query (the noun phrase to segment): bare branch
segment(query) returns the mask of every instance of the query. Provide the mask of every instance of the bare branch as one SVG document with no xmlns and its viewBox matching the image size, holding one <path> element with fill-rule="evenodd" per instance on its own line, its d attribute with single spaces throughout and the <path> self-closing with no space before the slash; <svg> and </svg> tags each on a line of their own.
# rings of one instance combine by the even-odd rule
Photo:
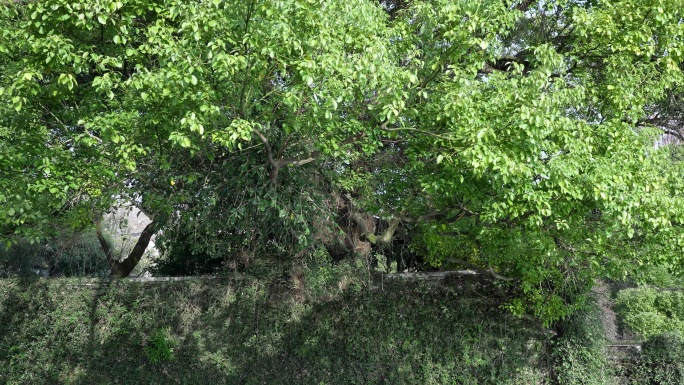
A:
<svg viewBox="0 0 684 385">
<path fill-rule="evenodd" d="M 111 247 L 103 235 L 102 230 L 101 221 L 99 221 L 95 224 L 96 228 L 96 234 L 99 242 L 107 259 L 110 269 L 115 261 Z"/>
<path fill-rule="evenodd" d="M 364 222 L 363 226 L 359 225 L 364 231 L 361 236 L 361 239 L 369 242 L 374 245 L 381 244 L 386 244 L 392 241 L 392 239 L 402 221 L 400 217 L 394 217 L 389 221 L 389 225 L 383 234 L 379 235 L 371 234 L 367 229 Z M 361 224 L 363 221 L 357 221 L 357 224 Z M 352 218 L 356 220 L 353 215 Z"/>
</svg>

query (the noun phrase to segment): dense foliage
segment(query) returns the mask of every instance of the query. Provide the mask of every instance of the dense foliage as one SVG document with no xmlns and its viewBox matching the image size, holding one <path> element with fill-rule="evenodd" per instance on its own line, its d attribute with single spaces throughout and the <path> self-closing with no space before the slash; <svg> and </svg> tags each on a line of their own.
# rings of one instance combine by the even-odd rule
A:
<svg viewBox="0 0 684 385">
<path fill-rule="evenodd" d="M 670 332 L 684 334 L 684 291 L 659 290 L 651 288 L 622 289 L 618 294 L 616 300 L 617 309 L 621 315 L 623 322 L 633 331 L 644 337 L 649 337 Z"/>
<path fill-rule="evenodd" d="M 680 0 L 528 1 L 431 0 L 427 1 L 322 1 L 49 0 L 8 2 L 0 11 L 0 218 L 4 240 L 48 238 L 65 225 L 78 229 L 96 225 L 103 211 L 122 201 L 135 203 L 154 220 L 141 236 L 142 251 L 154 232 L 174 255 L 200 256 L 234 269 L 248 268 L 255 257 L 297 261 L 325 246 L 330 254 L 385 253 L 397 262 L 396 243 L 405 244 L 431 266 L 466 266 L 511 284 L 519 294 L 506 305 L 516 313 L 532 313 L 548 323 L 573 313 L 596 278 L 648 277 L 652 268 L 680 273 L 684 211 L 682 167 L 661 136 L 677 137 L 680 124 L 684 26 Z M 115 260 L 100 237 L 114 275 L 127 275 L 141 258 L 138 246 L 124 262 Z"/>
<path fill-rule="evenodd" d="M 109 268 L 102 256 L 102 251 L 94 232 L 89 231 L 81 233 L 70 234 L 58 239 L 54 239 L 50 242 L 40 243 L 30 243 L 25 240 L 12 245 L 9 249 L 0 248 L 0 278 L 35 276 L 47 277 L 52 276 L 80 277 L 89 276 L 107 276 Z"/>
</svg>

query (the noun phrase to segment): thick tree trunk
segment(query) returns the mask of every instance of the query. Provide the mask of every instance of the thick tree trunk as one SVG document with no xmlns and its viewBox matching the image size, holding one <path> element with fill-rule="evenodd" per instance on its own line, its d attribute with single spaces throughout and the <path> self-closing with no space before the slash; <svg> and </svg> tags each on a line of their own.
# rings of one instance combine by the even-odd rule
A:
<svg viewBox="0 0 684 385">
<path fill-rule="evenodd" d="M 134 247 L 127 257 L 124 260 L 120 261 L 114 258 L 111 248 L 107 241 L 104 237 L 102 231 L 101 226 L 98 222 L 96 229 L 98 239 L 103 250 L 106 256 L 111 269 L 110 276 L 121 278 L 129 276 L 130 274 L 140 261 L 155 231 L 154 228 L 155 223 L 151 221 L 144 229 Z"/>
</svg>

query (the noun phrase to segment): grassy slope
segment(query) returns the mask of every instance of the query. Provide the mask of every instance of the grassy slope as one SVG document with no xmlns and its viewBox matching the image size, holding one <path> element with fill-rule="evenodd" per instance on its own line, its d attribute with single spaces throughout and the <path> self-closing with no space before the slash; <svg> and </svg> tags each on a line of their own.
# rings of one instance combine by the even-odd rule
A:
<svg viewBox="0 0 684 385">
<path fill-rule="evenodd" d="M 473 287 L 481 284 L 459 280 L 440 285 L 421 283 L 384 283 L 383 290 L 355 289 L 325 300 L 295 301 L 289 292 L 260 280 L 236 277 L 223 279 L 157 283 L 137 283 L 118 281 L 85 287 L 68 280 L 0 280 L 0 384 L 365 384 L 526 384 L 543 383 L 542 359 L 545 339 L 526 321 L 514 318 L 498 308 L 497 304 L 474 293 Z M 168 335 L 175 359 L 156 363 L 149 362 L 155 348 L 150 339 L 155 332 Z M 487 292 L 487 287 L 476 287 L 478 293 Z"/>
</svg>

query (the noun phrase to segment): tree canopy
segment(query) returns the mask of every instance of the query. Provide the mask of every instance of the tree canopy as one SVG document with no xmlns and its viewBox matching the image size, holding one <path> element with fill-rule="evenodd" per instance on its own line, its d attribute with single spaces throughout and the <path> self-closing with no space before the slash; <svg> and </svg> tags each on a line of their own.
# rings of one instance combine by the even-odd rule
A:
<svg viewBox="0 0 684 385">
<path fill-rule="evenodd" d="M 429 1 L 311 0 L 256 1 L 110 0 L 5 1 L 0 13 L 0 227 L 5 241 L 20 237 L 39 240 L 67 226 L 82 228 L 96 226 L 103 211 L 120 201 L 132 202 L 154 219 L 140 241 L 158 231 L 169 250 L 182 238 L 184 252 L 247 267 L 251 259 L 268 255 L 297 259 L 323 246 L 351 253 L 386 252 L 400 239 L 430 267 L 466 266 L 504 281 L 518 291 L 508 306 L 517 313 L 530 312 L 547 322 L 566 316 L 582 303 L 578 299 L 599 278 L 648 280 L 653 267 L 681 273 L 684 213 L 682 169 L 676 147 L 666 138 L 680 138 L 684 24 L 679 0 L 525 1 L 433 0 Z M 110 261 L 115 275 L 126 275 L 138 260 Z"/>
</svg>

